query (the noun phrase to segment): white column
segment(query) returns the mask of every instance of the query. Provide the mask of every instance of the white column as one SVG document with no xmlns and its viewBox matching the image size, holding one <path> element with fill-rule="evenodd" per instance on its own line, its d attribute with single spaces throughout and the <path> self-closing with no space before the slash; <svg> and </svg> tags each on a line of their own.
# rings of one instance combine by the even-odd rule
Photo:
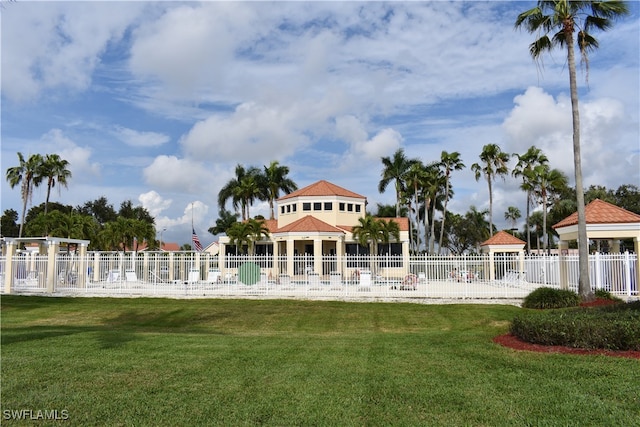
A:
<svg viewBox="0 0 640 427">
<path fill-rule="evenodd" d="M 322 242 L 321 238 L 314 238 L 314 272 L 321 276 L 322 273 Z"/>
<path fill-rule="evenodd" d="M 288 237 L 286 243 L 287 270 L 286 274 L 290 276 L 291 277 L 293 277 L 294 273 L 294 240 L 290 237 Z"/>
<path fill-rule="evenodd" d="M 48 246 L 48 253 L 46 285 L 47 293 L 53 293 L 55 289 L 55 283 L 57 278 L 55 273 L 56 261 L 56 257 L 58 250 L 58 243 L 55 241 L 49 241 Z"/>
<path fill-rule="evenodd" d="M 14 241 L 5 241 L 5 249 L 4 253 L 5 257 L 4 276 L 4 291 L 6 294 L 10 294 L 12 289 L 13 275 L 14 277 L 13 266 L 13 260 L 15 256 L 17 246 Z"/>
</svg>

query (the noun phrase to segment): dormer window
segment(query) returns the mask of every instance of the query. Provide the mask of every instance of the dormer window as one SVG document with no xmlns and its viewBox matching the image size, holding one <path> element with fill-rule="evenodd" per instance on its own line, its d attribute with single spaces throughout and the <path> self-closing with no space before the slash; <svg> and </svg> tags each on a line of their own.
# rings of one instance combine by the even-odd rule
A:
<svg viewBox="0 0 640 427">
<path fill-rule="evenodd" d="M 332 202 L 325 202 L 324 205 L 324 210 L 327 211 L 331 211 L 332 209 Z"/>
<path fill-rule="evenodd" d="M 311 204 L 310 202 L 307 202 L 303 203 L 303 211 L 311 211 Z"/>
<path fill-rule="evenodd" d="M 313 205 L 314 212 L 315 211 L 320 211 L 322 207 L 322 203 L 320 202 L 315 202 Z"/>
</svg>

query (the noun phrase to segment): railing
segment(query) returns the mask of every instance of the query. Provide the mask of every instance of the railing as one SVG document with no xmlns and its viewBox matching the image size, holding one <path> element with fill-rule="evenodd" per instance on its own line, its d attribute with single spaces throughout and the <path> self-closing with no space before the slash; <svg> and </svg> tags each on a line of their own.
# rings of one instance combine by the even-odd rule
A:
<svg viewBox="0 0 640 427">
<path fill-rule="evenodd" d="M 516 255 L 495 256 L 492 265 L 489 256 L 413 256 L 406 259 L 400 256 L 277 256 L 226 256 L 224 265 L 218 265 L 218 257 L 203 253 L 187 252 L 170 253 L 161 252 L 127 253 L 95 252 L 82 257 L 71 254 L 58 254 L 51 269 L 47 255 L 22 253 L 9 260 L 0 256 L 0 274 L 3 292 L 27 293 L 177 296 L 254 296 L 334 298 L 338 297 L 379 298 L 521 298 L 540 286 L 560 287 L 562 274 L 566 277 L 569 289 L 578 290 L 578 256 L 568 256 L 562 270 L 558 256 L 527 256 L 522 260 Z M 590 256 L 590 276 L 592 289 L 604 289 L 618 296 L 638 296 L 636 277 L 637 255 L 624 253 L 620 254 L 596 254 Z M 4 272 L 9 261 L 14 277 L 5 280 Z"/>
</svg>

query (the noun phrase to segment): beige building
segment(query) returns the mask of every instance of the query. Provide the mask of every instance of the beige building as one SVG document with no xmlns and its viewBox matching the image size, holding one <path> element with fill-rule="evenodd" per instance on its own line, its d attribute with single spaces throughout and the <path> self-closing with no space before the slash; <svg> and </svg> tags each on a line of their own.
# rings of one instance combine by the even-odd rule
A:
<svg viewBox="0 0 640 427">
<path fill-rule="evenodd" d="M 275 261 L 267 266 L 270 276 L 275 277 L 286 275 L 290 277 L 311 272 L 323 276 L 336 273 L 346 275 L 357 273 L 358 267 L 342 261 L 345 255 L 369 255 L 368 248 L 363 248 L 353 239 L 352 230 L 366 214 L 367 201 L 365 197 L 326 181 L 322 180 L 277 199 L 277 219 L 264 221 L 270 232 L 269 238 L 256 243 L 256 255 L 271 258 Z M 379 255 L 403 256 L 402 266 L 395 263 L 386 270 L 395 269 L 395 271 L 385 271 L 402 278 L 408 269 L 409 247 L 409 226 L 407 218 L 393 218 L 388 219 L 397 222 L 400 230 L 400 240 L 379 246 Z M 235 254 L 235 246 L 230 246 L 230 237 L 222 236 L 219 240 L 219 264 L 222 269 L 234 269 L 225 259 Z M 304 265 L 304 271 L 300 271 L 299 259 L 304 256 L 311 261 Z"/>
</svg>

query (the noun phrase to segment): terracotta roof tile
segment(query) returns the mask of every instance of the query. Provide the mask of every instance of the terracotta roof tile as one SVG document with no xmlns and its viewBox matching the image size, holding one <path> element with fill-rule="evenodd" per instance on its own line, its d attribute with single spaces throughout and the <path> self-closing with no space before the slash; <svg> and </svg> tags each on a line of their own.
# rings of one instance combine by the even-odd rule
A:
<svg viewBox="0 0 640 427">
<path fill-rule="evenodd" d="M 499 231 L 490 238 L 481 244 L 481 246 L 496 245 L 523 245 L 526 243 L 518 238 L 510 234 L 505 231 Z"/>
<path fill-rule="evenodd" d="M 278 201 L 292 198 L 294 197 L 309 196 L 313 197 L 318 196 L 340 196 L 345 197 L 365 199 L 365 197 L 336 185 L 324 180 L 322 180 L 288 194 L 279 198 Z"/>
<path fill-rule="evenodd" d="M 316 218 L 310 215 L 308 215 L 275 231 L 276 233 L 289 232 L 334 232 L 343 233 L 344 231 L 327 223 Z"/>
<path fill-rule="evenodd" d="M 640 215 L 634 213 L 622 208 L 599 199 L 595 199 L 585 207 L 585 211 L 586 223 L 591 224 L 616 223 L 640 223 Z M 573 213 L 553 226 L 552 228 L 567 227 L 565 226 L 575 225 L 578 223 L 577 212 Z"/>
</svg>

